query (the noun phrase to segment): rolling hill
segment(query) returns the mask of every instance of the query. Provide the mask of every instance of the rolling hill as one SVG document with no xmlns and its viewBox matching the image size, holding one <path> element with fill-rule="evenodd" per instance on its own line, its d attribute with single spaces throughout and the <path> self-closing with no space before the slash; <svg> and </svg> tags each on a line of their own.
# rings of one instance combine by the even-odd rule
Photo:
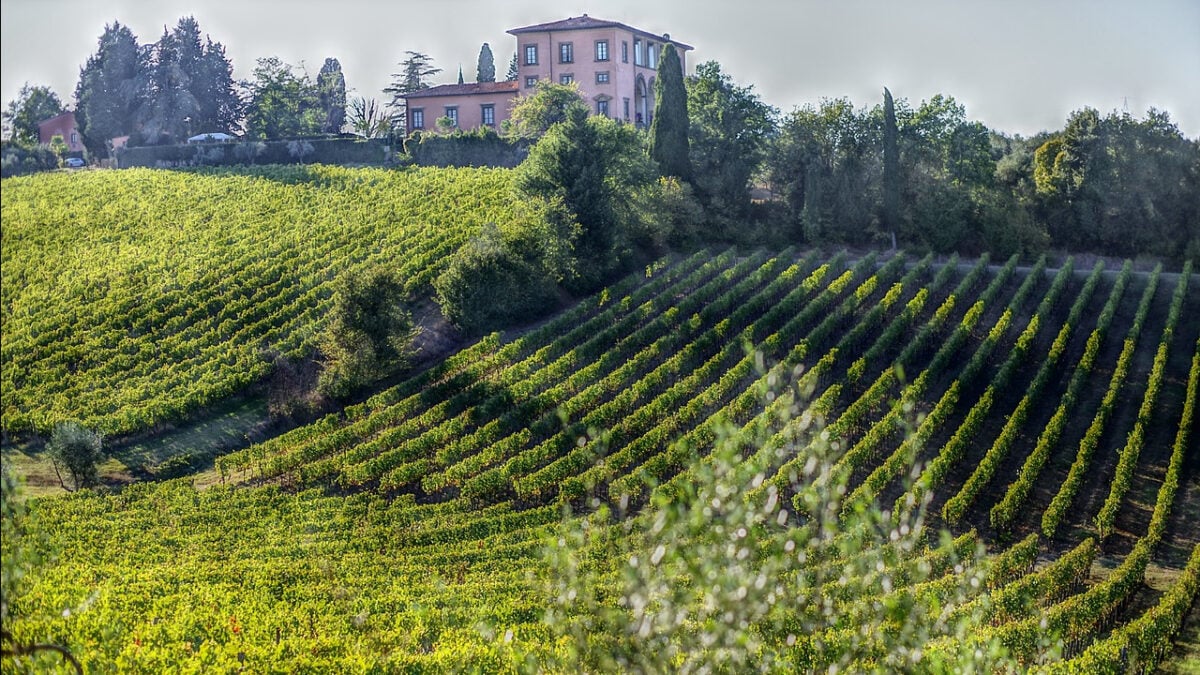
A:
<svg viewBox="0 0 1200 675">
<path fill-rule="evenodd" d="M 1019 664 L 1081 673 L 1142 667 L 1173 656 L 1175 631 L 1200 621 L 1192 610 L 1200 576 L 1200 487 L 1195 406 L 1200 377 L 1200 297 L 1191 273 L 1078 261 L 958 260 L 897 254 L 729 249 L 666 258 L 526 330 L 486 336 L 357 405 L 217 459 L 207 490 L 187 478 L 29 501 L 29 524 L 54 544 L 57 561 L 29 583 L 18 640 L 56 640 L 71 647 L 91 672 L 459 670 L 692 667 L 707 659 L 733 669 L 930 669 L 1003 646 Z M 417 272 L 438 268 L 434 255 L 495 213 L 469 215 L 480 185 L 503 194 L 503 172 L 316 170 L 293 182 L 254 175 L 115 172 L 91 184 L 4 182 L 4 410 L 14 429 L 70 408 L 74 391 L 87 403 L 120 396 L 116 366 L 70 367 L 69 347 L 98 341 L 151 380 L 181 366 L 155 346 L 180 333 L 205 345 L 184 380 L 221 382 L 193 401 L 167 385 L 109 408 L 80 406 L 78 416 L 121 429 L 142 429 L 159 409 L 196 411 L 250 379 L 261 330 L 299 341 L 336 266 L 370 260 L 416 261 L 402 249 L 428 252 Z M 119 230 L 107 244 L 48 253 L 65 240 L 98 236 L 121 216 L 102 217 L 121 181 L 174 184 L 195 235 Z M 201 275 L 162 286 L 185 244 L 216 256 L 225 236 L 239 238 L 214 279 L 226 279 L 241 337 L 214 335 Z M 444 234 L 356 223 L 337 204 L 435 190 L 454 207 L 422 216 L 447 225 Z M 223 234 L 193 209 L 244 188 L 279 201 L 260 233 Z M 114 251 L 158 250 L 147 276 L 118 285 L 138 267 Z M 64 317 L 73 299 L 97 328 L 75 342 Z M 143 206 L 144 223 L 163 223 L 171 202 L 165 194 Z M 94 275 L 75 289 L 54 272 L 73 261 Z M 72 189 L 91 191 L 73 207 L 30 196 Z M 307 240 L 290 229 L 305 212 L 323 225 Z M 46 211 L 75 209 L 60 233 Z"/>
</svg>

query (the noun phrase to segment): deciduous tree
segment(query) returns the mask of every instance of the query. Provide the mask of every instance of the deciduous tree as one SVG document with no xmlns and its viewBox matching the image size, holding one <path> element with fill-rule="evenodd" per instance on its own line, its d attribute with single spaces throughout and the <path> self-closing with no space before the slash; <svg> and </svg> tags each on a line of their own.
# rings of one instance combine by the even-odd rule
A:
<svg viewBox="0 0 1200 675">
<path fill-rule="evenodd" d="M 364 274 L 347 275 L 338 282 L 329 324 L 321 346 L 327 360 L 317 385 L 323 393 L 337 397 L 344 396 L 362 385 L 383 375 L 389 370 L 404 364 L 411 352 L 412 340 L 415 334 L 411 317 L 403 305 L 405 298 L 404 285 L 389 271 L 376 268 Z"/>
<path fill-rule="evenodd" d="M 687 81 L 690 155 L 696 193 L 715 225 L 718 236 L 729 236 L 734 223 L 744 223 L 750 208 L 750 180 L 764 157 L 767 141 L 774 129 L 774 109 L 762 102 L 751 86 L 740 87 L 715 62 L 711 61 L 697 65 L 696 75 Z"/>
<path fill-rule="evenodd" d="M 260 139 L 274 139 L 292 136 L 319 133 L 325 117 L 321 108 L 316 88 L 306 74 L 296 75 L 292 67 L 276 57 L 259 58 L 249 86 L 250 96 L 246 120 L 246 133 L 249 138 Z"/>
<path fill-rule="evenodd" d="M 56 425 L 47 446 L 47 453 L 53 463 L 62 485 L 67 490 L 77 490 L 95 485 L 98 480 L 97 466 L 102 458 L 103 439 L 101 435 L 84 427 L 77 422 L 69 421 Z M 67 484 L 68 477 L 71 484 Z"/>
<path fill-rule="evenodd" d="M 559 199 L 576 218 L 580 226 L 580 233 L 575 248 L 577 259 L 587 262 L 588 269 L 609 269 L 616 236 L 611 186 L 606 182 L 608 159 L 595 126 L 588 123 L 588 112 L 585 106 L 569 106 L 564 122 L 553 125 L 542 139 L 535 145 L 526 161 L 521 165 L 517 180 L 518 187 L 528 195 L 549 199 Z"/>
<path fill-rule="evenodd" d="M 555 124 L 565 121 L 573 109 L 582 109 L 586 117 L 588 109 L 576 82 L 566 85 L 551 82 L 547 80 L 539 80 L 532 94 L 519 97 L 512 108 L 509 119 L 504 122 L 505 134 L 521 138 L 540 138 Z"/>
<path fill-rule="evenodd" d="M 375 98 L 355 97 L 348 102 L 349 115 L 348 122 L 355 133 L 366 138 L 378 138 L 386 136 L 390 130 L 390 117 L 382 105 Z"/>
<path fill-rule="evenodd" d="M 3 120 L 11 140 L 27 144 L 35 144 L 39 142 L 39 130 L 38 123 L 59 114 L 64 110 L 62 104 L 56 93 L 47 86 L 31 86 L 27 81 L 21 88 L 16 99 L 10 101 L 3 113 Z"/>
</svg>

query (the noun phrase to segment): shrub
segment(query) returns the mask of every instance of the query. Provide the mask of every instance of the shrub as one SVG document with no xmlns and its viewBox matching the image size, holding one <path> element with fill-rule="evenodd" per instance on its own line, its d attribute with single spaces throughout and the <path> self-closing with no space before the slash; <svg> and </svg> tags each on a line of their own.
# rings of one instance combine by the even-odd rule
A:
<svg viewBox="0 0 1200 675">
<path fill-rule="evenodd" d="M 520 164 L 528 154 L 531 143 L 526 139 L 502 137 L 487 126 L 469 131 L 458 131 L 448 134 L 416 133 L 405 141 L 404 148 L 414 163 L 420 166 L 484 166 L 513 168 Z"/>
<path fill-rule="evenodd" d="M 29 145 L 5 141 L 0 152 L 0 177 L 9 177 L 43 171 L 51 170 L 57 167 L 58 159 L 47 144 Z"/>
<path fill-rule="evenodd" d="M 699 225 L 704 219 L 703 210 L 696 198 L 690 185 L 675 177 L 668 176 L 630 191 L 627 219 L 629 238 L 633 244 L 644 249 L 658 251 L 668 247 L 685 247 L 699 243 Z"/>
<path fill-rule="evenodd" d="M 156 478 L 164 480 L 182 477 L 190 473 L 192 470 L 196 460 L 190 452 L 185 452 L 181 454 L 172 456 L 155 465 L 153 469 L 153 473 Z"/>
<path fill-rule="evenodd" d="M 411 317 L 403 305 L 405 298 L 404 285 L 386 270 L 375 269 L 363 274 L 352 274 L 343 278 L 336 288 L 331 320 L 320 346 L 327 360 L 318 382 L 318 388 L 323 394 L 334 397 L 343 397 L 390 370 L 402 366 L 410 355 L 412 340 L 415 334 Z"/>
<path fill-rule="evenodd" d="M 482 230 L 456 253 L 448 267 L 434 284 L 443 313 L 450 322 L 466 333 L 477 334 L 536 318 L 554 309 L 557 295 L 556 279 L 561 275 L 553 267 L 551 250 L 561 245 L 547 228 L 532 227 L 513 232 L 505 232 L 493 224 L 486 224 Z"/>
</svg>

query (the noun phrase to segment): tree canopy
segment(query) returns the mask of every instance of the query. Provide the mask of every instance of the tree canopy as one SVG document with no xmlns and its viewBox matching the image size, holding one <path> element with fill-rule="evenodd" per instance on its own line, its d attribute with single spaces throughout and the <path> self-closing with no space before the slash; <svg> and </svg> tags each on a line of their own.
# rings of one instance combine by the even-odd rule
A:
<svg viewBox="0 0 1200 675">
<path fill-rule="evenodd" d="M 319 92 L 306 73 L 296 74 L 292 66 L 275 57 L 259 58 L 249 86 L 250 100 L 247 109 L 245 129 L 248 137 L 259 139 L 272 139 L 319 133 L 328 116 L 321 106 Z"/>
<path fill-rule="evenodd" d="M 132 134 L 135 129 L 137 113 L 143 98 L 142 69 L 148 53 L 139 47 L 136 37 L 127 26 L 115 22 L 106 26 L 99 40 L 97 52 L 89 57 L 81 72 L 75 92 L 76 107 L 76 121 L 86 146 L 92 153 L 106 153 L 108 141 L 113 138 Z"/>
<path fill-rule="evenodd" d="M 3 121 L 12 140 L 28 144 L 35 144 L 39 142 L 39 123 L 61 113 L 64 108 L 57 94 L 47 86 L 33 86 L 26 82 L 21 88 L 16 98 L 10 102 L 3 112 Z"/>
<path fill-rule="evenodd" d="M 750 86 L 737 86 L 714 60 L 697 65 L 695 76 L 687 81 L 690 156 L 696 194 L 714 222 L 716 236 L 729 236 L 731 228 L 748 217 L 750 208 L 749 183 L 764 157 L 768 141 L 774 130 L 774 109 L 763 102 Z"/>
<path fill-rule="evenodd" d="M 70 421 L 57 424 L 47 445 L 47 454 L 51 459 L 64 489 L 77 490 L 93 486 L 98 482 L 97 465 L 102 457 L 103 440 L 101 435 L 86 428 L 77 422 Z M 66 484 L 69 477 L 70 485 Z"/>
<path fill-rule="evenodd" d="M 577 84 L 573 83 L 565 85 L 539 79 L 532 94 L 523 95 L 517 99 L 510 113 L 510 118 L 505 123 L 505 133 L 520 138 L 541 138 L 553 125 L 567 120 L 572 110 L 581 109 L 586 117 L 588 109 Z"/>
</svg>

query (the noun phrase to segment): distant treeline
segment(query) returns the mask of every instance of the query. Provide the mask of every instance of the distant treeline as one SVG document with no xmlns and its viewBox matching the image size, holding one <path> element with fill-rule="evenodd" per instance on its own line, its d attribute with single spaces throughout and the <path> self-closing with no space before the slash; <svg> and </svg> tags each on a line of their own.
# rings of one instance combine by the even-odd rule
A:
<svg viewBox="0 0 1200 675">
<path fill-rule="evenodd" d="M 766 161 L 766 176 L 783 201 L 786 221 L 805 241 L 865 245 L 891 240 L 943 252 L 1034 252 L 1048 247 L 1121 256 L 1152 255 L 1176 260 L 1200 258 L 1200 143 L 1185 138 L 1166 112 L 1151 109 L 1143 120 L 1114 112 L 1105 116 L 1090 107 L 1070 114 L 1064 129 L 1027 138 L 1006 136 L 967 118 L 963 106 L 940 94 L 913 109 L 900 99 L 894 104 L 895 161 L 890 170 L 886 156 L 889 99 L 871 108 L 854 108 L 848 99 L 836 99 L 795 110 L 780 121 Z"/>
<path fill-rule="evenodd" d="M 1031 254 L 1050 248 L 1123 256 L 1146 255 L 1200 261 L 1200 143 L 1184 137 L 1167 112 L 1151 109 L 1143 119 L 1086 108 L 1071 113 L 1063 129 L 1026 138 L 1005 135 L 967 118 L 964 106 L 941 94 L 914 106 L 884 90 L 881 104 L 857 108 L 847 99 L 830 99 L 783 114 L 760 99 L 751 86 L 737 85 L 715 62 L 699 63 L 691 77 L 658 75 L 658 83 L 685 79 L 686 91 L 656 92 L 656 132 L 643 137 L 661 173 L 679 178 L 702 215 L 684 239 L 749 243 L 801 242 L 820 245 L 899 246 L 941 252 Z M 394 95 L 390 107 L 363 96 L 349 100 L 338 59 L 326 58 L 316 78 L 273 57 L 259 59 L 249 81 L 236 83 L 223 45 L 203 35 L 195 18 L 185 17 L 152 44 L 140 44 L 128 27 L 116 22 L 104 28 L 96 51 L 81 69 L 74 110 L 82 137 L 92 157 L 107 155 L 113 140 L 128 135 L 127 146 L 176 146 L 195 133 L 228 132 L 244 142 L 227 147 L 169 148 L 131 154 L 129 163 L 146 166 L 285 162 L 376 163 L 376 146 L 314 142 L 353 130 L 358 137 L 381 140 L 384 156 L 394 157 L 402 146 L 404 95 L 431 85 L 439 69 L 426 54 L 409 51 L 386 94 Z M 566 103 L 578 97 L 579 89 L 550 89 L 543 104 L 528 106 L 525 123 L 501 127 L 500 134 L 458 131 L 409 139 L 402 164 L 515 166 L 549 127 L 529 120 L 563 120 Z M 12 141 L 4 146 L 3 176 L 58 167 L 64 155 L 37 148 L 37 121 L 61 111 L 62 103 L 48 87 L 26 86 L 4 112 Z M 480 55 L 479 81 L 495 77 L 489 49 Z M 770 188 L 756 200 L 750 199 L 753 186 Z"/>
</svg>

